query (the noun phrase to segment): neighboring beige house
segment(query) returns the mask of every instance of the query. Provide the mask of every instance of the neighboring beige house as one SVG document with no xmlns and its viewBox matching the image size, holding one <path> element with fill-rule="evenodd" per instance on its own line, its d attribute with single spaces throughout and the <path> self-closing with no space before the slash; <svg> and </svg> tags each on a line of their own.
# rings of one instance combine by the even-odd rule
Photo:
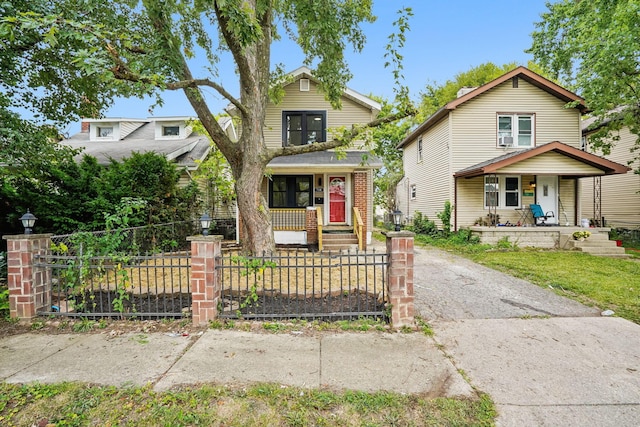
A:
<svg viewBox="0 0 640 427">
<path fill-rule="evenodd" d="M 439 223 L 437 213 L 442 211 L 446 200 L 454 206 L 451 221 L 453 230 L 480 225 L 535 225 L 541 222 L 533 219 L 528 208 L 530 204 L 540 204 L 544 212 L 553 212 L 554 216 L 546 221 L 546 225 L 577 226 L 581 220 L 579 178 L 626 173 L 625 166 L 581 150 L 581 115 L 587 111 L 584 99 L 524 67 L 519 67 L 478 88 L 465 88 L 458 93 L 459 97 L 445 105 L 409 134 L 398 146 L 403 150 L 404 176 L 398 187 L 398 208 L 411 218 L 418 211 Z"/>
<path fill-rule="evenodd" d="M 370 242 L 373 225 L 373 170 L 382 166 L 381 162 L 370 154 L 364 146 L 364 141 L 357 141 L 343 159 L 333 150 L 276 158 L 267 165 L 269 177 L 265 178 L 262 190 L 272 214 L 276 244 L 321 245 L 324 249 L 357 245 L 359 240 L 360 249 Z M 350 89 L 343 91 L 341 110 L 334 109 L 321 92 L 309 69 L 301 67 L 290 73 L 290 82 L 284 87 L 285 95 L 279 104 L 270 104 L 267 109 L 264 136 L 266 144 L 270 149 L 290 145 L 301 145 L 331 140 L 332 130 L 370 122 L 376 118 L 381 108 L 379 103 Z"/>
<path fill-rule="evenodd" d="M 640 175 L 631 170 L 626 173 L 618 175 L 581 179 L 581 204 L 583 216 L 593 221 L 600 218 L 602 223 L 609 227 L 628 228 L 640 228 Z M 608 159 L 625 165 L 637 154 L 630 151 L 635 145 L 638 137 L 630 132 L 628 127 L 624 127 L 611 136 L 620 138 L 612 145 L 610 154 L 604 156 Z M 594 119 L 590 119 L 583 122 L 583 132 L 586 150 L 592 152 L 589 145 L 589 135 L 596 130 L 593 126 Z"/>
</svg>

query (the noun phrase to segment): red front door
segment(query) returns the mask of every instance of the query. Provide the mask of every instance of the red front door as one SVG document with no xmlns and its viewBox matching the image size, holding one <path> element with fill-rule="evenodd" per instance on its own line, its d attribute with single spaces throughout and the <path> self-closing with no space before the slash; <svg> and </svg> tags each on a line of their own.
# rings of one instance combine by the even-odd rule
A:
<svg viewBox="0 0 640 427">
<path fill-rule="evenodd" d="M 343 223 L 346 221 L 345 210 L 346 203 L 345 190 L 345 177 L 329 177 L 329 203 L 330 223 Z"/>
</svg>

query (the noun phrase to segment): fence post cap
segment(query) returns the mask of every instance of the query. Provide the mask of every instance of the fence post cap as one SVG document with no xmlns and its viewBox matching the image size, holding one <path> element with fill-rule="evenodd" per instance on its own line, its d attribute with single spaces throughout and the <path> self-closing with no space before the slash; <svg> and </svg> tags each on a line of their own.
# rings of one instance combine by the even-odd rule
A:
<svg viewBox="0 0 640 427">
<path fill-rule="evenodd" d="M 224 236 L 220 235 L 209 235 L 205 236 L 201 235 L 196 235 L 192 236 L 188 236 L 186 240 L 191 242 L 194 241 L 198 242 L 200 241 L 205 242 L 209 242 L 222 241 Z"/>
<path fill-rule="evenodd" d="M 386 236 L 388 238 L 395 238 L 410 237 L 414 237 L 415 233 L 414 232 L 406 231 L 386 231 L 381 233 Z"/>
<path fill-rule="evenodd" d="M 47 233 L 45 234 L 30 234 L 8 235 L 4 235 L 1 237 L 5 240 L 34 240 L 44 238 L 49 238 L 53 236 L 53 234 Z"/>
</svg>

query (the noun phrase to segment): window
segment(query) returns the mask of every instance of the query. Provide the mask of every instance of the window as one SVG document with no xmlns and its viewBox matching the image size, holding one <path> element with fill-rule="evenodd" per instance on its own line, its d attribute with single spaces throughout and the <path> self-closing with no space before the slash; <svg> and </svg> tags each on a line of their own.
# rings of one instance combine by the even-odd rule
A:
<svg viewBox="0 0 640 427">
<path fill-rule="evenodd" d="M 111 126 L 107 127 L 97 127 L 97 136 L 100 138 L 109 138 L 113 137 L 113 128 L 114 127 Z"/>
<path fill-rule="evenodd" d="M 162 135 L 165 136 L 179 136 L 180 132 L 180 128 L 177 124 L 173 126 L 162 126 Z"/>
<path fill-rule="evenodd" d="M 490 176 L 485 176 L 484 181 L 484 203 L 485 207 L 515 208 L 520 206 L 520 177 Z"/>
<path fill-rule="evenodd" d="M 283 111 L 283 146 L 294 146 L 305 145 L 317 142 L 322 142 L 326 141 L 326 111 Z"/>
<path fill-rule="evenodd" d="M 414 184 L 415 185 L 411 185 L 410 191 L 411 199 L 416 199 L 417 193 L 416 189 L 416 185 Z"/>
<path fill-rule="evenodd" d="M 417 159 L 418 163 L 422 162 L 423 158 L 423 141 L 421 136 L 418 141 L 417 154 Z"/>
<path fill-rule="evenodd" d="M 311 205 L 313 176 L 283 176 L 273 176 L 269 185 L 269 194 L 270 192 L 269 205 L 272 208 L 303 208 Z"/>
<path fill-rule="evenodd" d="M 533 115 L 529 114 L 524 115 L 514 114 L 509 115 L 505 114 L 498 115 L 498 143 L 506 137 L 511 137 L 513 142 L 513 147 L 532 147 L 533 141 Z"/>
</svg>

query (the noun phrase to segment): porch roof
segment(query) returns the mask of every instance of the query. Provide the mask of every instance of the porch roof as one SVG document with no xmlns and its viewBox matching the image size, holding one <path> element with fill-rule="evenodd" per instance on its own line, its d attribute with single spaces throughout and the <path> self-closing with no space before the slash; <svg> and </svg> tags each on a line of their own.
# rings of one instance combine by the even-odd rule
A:
<svg viewBox="0 0 640 427">
<path fill-rule="evenodd" d="M 359 151 L 348 151 L 345 158 L 338 158 L 338 154 L 333 151 L 321 151 L 319 152 L 307 153 L 289 156 L 283 156 L 275 158 L 267 165 L 271 168 L 309 168 L 320 167 L 328 169 L 333 168 L 338 168 L 343 169 L 347 168 L 356 169 L 377 169 L 383 166 L 382 161 L 375 156 L 367 152 Z"/>
<path fill-rule="evenodd" d="M 584 171 L 578 172 L 565 170 L 564 172 L 561 167 L 555 170 L 557 175 L 568 175 L 584 177 L 588 176 L 622 174 L 626 173 L 631 169 L 624 165 L 609 160 L 591 153 L 586 152 L 558 141 L 540 145 L 532 148 L 511 152 L 460 170 L 453 175 L 457 178 L 459 177 L 470 178 L 489 174 L 498 173 L 503 169 L 548 153 L 553 153 L 570 158 L 595 170 L 591 172 Z M 548 174 L 549 168 L 548 166 L 538 172 L 532 171 L 528 171 L 528 173 L 540 174 Z"/>
</svg>

